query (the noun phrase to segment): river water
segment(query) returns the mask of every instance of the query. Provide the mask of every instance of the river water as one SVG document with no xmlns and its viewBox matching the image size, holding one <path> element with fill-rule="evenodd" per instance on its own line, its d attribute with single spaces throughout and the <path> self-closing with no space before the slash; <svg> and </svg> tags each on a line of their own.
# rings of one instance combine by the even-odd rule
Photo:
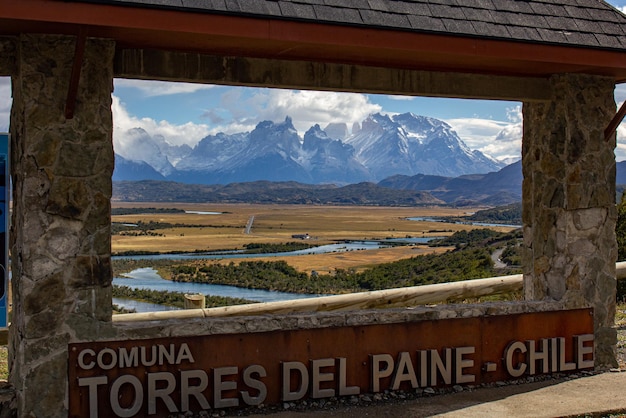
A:
<svg viewBox="0 0 626 418">
<path fill-rule="evenodd" d="M 217 259 L 240 258 L 262 258 L 305 255 L 314 254 L 334 253 L 352 251 L 370 250 L 388 247 L 393 244 L 401 243 L 414 244 L 422 244 L 427 243 L 436 237 L 408 237 L 406 238 L 391 238 L 383 240 L 371 241 L 354 241 L 332 244 L 322 245 L 300 250 L 276 253 L 245 253 L 241 250 L 217 252 L 165 254 L 122 256 L 116 256 L 113 258 L 124 259 L 170 259 L 175 260 L 198 259 Z"/>
<path fill-rule="evenodd" d="M 320 295 L 301 294 L 243 288 L 232 286 L 198 283 L 176 282 L 161 278 L 153 268 L 141 268 L 124 275 L 128 277 L 117 277 L 113 279 L 113 284 L 116 285 L 139 289 L 148 289 L 160 291 L 168 291 L 189 293 L 240 298 L 261 302 L 266 302 L 307 298 L 316 297 Z M 129 299 L 113 298 L 113 303 L 119 306 L 130 309 L 134 309 L 138 312 L 146 312 L 179 309 L 163 305 L 141 302 Z"/>
<path fill-rule="evenodd" d="M 233 286 L 218 285 L 201 283 L 185 283 L 169 281 L 160 277 L 153 268 L 141 268 L 131 272 L 122 277 L 115 277 L 112 284 L 121 286 L 162 291 L 171 291 L 240 298 L 261 302 L 266 302 L 307 298 L 320 296 L 241 288 Z M 173 259 L 177 260 L 192 259 L 261 258 L 354 251 L 361 251 L 382 248 L 398 243 L 415 244 L 423 244 L 440 237 L 408 237 L 406 238 L 393 238 L 377 241 L 353 241 L 319 246 L 297 251 L 278 253 L 246 254 L 241 251 L 169 254 L 122 256 L 117 256 L 113 258 L 142 259 Z M 178 308 L 150 303 L 141 302 L 129 299 L 113 298 L 113 303 L 124 308 L 134 309 L 138 312 L 144 312 L 174 310 Z M 409 217 L 410 221 L 448 222 L 443 218 Z M 501 226 L 518 227 L 514 225 L 505 225 L 481 223 L 471 223 L 478 226 Z M 218 215 L 220 212 L 202 212 L 203 214 Z"/>
<path fill-rule="evenodd" d="M 126 286 L 133 288 L 148 289 L 160 291 L 170 291 L 240 298 L 261 302 L 266 302 L 307 298 L 321 296 L 242 288 L 232 286 L 198 283 L 175 282 L 161 278 L 153 268 L 142 268 L 133 271 L 122 277 L 116 277 L 113 281 L 113 285 Z M 355 241 L 333 244 L 323 245 L 296 251 L 279 253 L 245 254 L 240 251 L 213 253 L 189 253 L 127 256 L 117 256 L 113 258 L 140 259 L 173 259 L 177 260 L 194 259 L 262 258 L 266 258 L 282 256 L 293 256 L 311 254 L 319 254 L 336 252 L 361 251 L 383 248 L 397 243 L 416 244 L 427 243 L 436 237 L 409 237 L 405 238 L 391 238 L 379 241 Z M 167 306 L 136 301 L 131 299 L 113 298 L 113 304 L 129 309 L 134 309 L 138 312 L 147 312 L 179 309 Z"/>
<path fill-rule="evenodd" d="M 521 225 L 501 224 L 494 223 L 474 222 L 466 221 L 468 222 L 462 221 L 451 221 L 447 219 L 443 218 L 421 217 L 409 217 L 405 219 L 412 221 L 433 222 L 447 223 L 469 225 L 485 227 L 502 227 L 521 228 Z"/>
</svg>

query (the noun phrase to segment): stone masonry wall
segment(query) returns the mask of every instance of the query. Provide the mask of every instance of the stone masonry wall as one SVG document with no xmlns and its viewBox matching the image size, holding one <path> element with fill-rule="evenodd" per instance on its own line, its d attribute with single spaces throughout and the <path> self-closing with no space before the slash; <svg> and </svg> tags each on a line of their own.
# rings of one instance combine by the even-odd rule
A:
<svg viewBox="0 0 626 418">
<path fill-rule="evenodd" d="M 615 312 L 615 263 L 617 254 L 615 236 L 616 211 L 615 206 L 615 137 L 609 142 L 604 141 L 604 131 L 615 113 L 614 80 L 606 78 L 582 75 L 559 75 L 551 78 L 554 99 L 548 102 L 524 103 L 524 134 L 522 154 L 524 180 L 523 185 L 523 218 L 525 251 L 523 256 L 525 296 L 527 300 L 546 300 L 561 301 L 568 308 L 591 306 L 595 311 L 596 347 L 596 366 L 611 367 L 617 365 L 615 357 L 616 331 L 612 328 Z"/>
<path fill-rule="evenodd" d="M 399 323 L 440 320 L 455 318 L 471 318 L 485 316 L 509 315 L 534 312 L 558 311 L 564 309 L 563 303 L 544 301 L 530 301 L 528 302 L 499 302 L 476 304 L 447 304 L 406 308 L 376 309 L 348 311 L 300 313 L 274 315 L 270 314 L 254 316 L 236 317 L 178 319 L 138 322 L 113 322 L 104 330 L 99 340 L 135 340 L 170 337 L 268 332 L 279 330 L 289 330 Z"/>
<path fill-rule="evenodd" d="M 15 39 L 11 37 L 0 37 L 0 76 L 9 76 L 15 72 Z"/>
<path fill-rule="evenodd" d="M 75 37 L 36 35 L 21 35 L 16 50 L 17 71 L 13 79 L 13 106 L 11 116 L 11 167 L 14 185 L 11 242 L 12 259 L 13 317 L 10 329 L 10 380 L 16 391 L 20 415 L 42 417 L 68 415 L 59 406 L 66 405 L 67 359 L 67 346 L 70 341 L 94 339 L 100 327 L 111 319 L 110 204 L 113 164 L 111 98 L 113 74 L 112 67 L 114 48 L 113 42 L 88 39 L 83 62 L 74 118 L 67 120 L 64 114 L 75 49 Z"/>
<path fill-rule="evenodd" d="M 363 311 L 333 314 L 297 315 L 193 321 L 167 321 L 143 324 L 119 324 L 111 322 L 110 206 L 113 164 L 111 100 L 114 46 L 110 41 L 87 39 L 74 117 L 68 120 L 63 116 L 75 50 L 74 36 L 23 35 L 14 43 L 13 104 L 11 119 L 11 163 L 14 203 L 11 235 L 13 303 L 13 316 L 10 331 L 10 381 L 15 388 L 19 416 L 52 417 L 67 416 L 68 343 L 75 342 L 165 337 L 351 325 L 487 315 L 590 306 L 595 308 L 597 365 L 614 365 L 615 331 L 611 328 L 615 309 L 615 161 L 613 155 L 615 140 L 605 144 L 602 133 L 615 111 L 612 79 L 579 75 L 553 76 L 554 101 L 524 105 L 525 124 L 523 157 L 524 181 L 525 290 L 528 303 L 393 310 L 382 312 Z"/>
</svg>

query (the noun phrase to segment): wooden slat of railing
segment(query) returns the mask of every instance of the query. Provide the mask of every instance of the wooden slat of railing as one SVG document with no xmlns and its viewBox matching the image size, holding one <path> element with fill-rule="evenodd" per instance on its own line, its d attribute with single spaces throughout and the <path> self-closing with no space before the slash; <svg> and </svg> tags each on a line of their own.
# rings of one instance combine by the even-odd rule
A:
<svg viewBox="0 0 626 418">
<path fill-rule="evenodd" d="M 340 311 L 362 309 L 406 307 L 479 297 L 513 292 L 523 289 L 523 275 L 514 275 L 421 286 L 399 288 L 324 297 L 232 306 L 212 308 L 113 315 L 113 322 L 133 322 L 172 319 L 240 316 L 302 312 Z M 616 267 L 616 276 L 617 280 L 626 279 L 626 262 L 617 262 Z"/>
<path fill-rule="evenodd" d="M 154 320 L 208 317 L 221 317 L 272 314 L 281 314 L 299 312 L 341 311 L 360 309 L 387 308 L 413 306 L 499 294 L 508 293 L 522 289 L 522 275 L 513 275 L 490 278 L 470 280 L 456 282 L 382 290 L 295 300 L 231 306 L 214 308 L 113 315 L 113 322 L 147 321 Z"/>
</svg>

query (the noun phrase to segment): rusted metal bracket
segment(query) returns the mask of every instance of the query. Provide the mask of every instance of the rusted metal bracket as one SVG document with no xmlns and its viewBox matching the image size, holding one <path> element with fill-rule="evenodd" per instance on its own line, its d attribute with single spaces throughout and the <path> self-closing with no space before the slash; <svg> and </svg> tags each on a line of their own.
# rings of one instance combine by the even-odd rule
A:
<svg viewBox="0 0 626 418">
<path fill-rule="evenodd" d="M 604 133 L 605 135 L 605 141 L 607 142 L 611 139 L 612 135 L 616 132 L 617 128 L 626 115 L 626 100 L 621 106 L 617 113 L 611 121 L 606 129 Z"/>
<path fill-rule="evenodd" d="M 87 30 L 85 27 L 81 27 L 76 38 L 75 53 L 66 101 L 65 112 L 65 119 L 73 119 L 76 103 L 76 101 L 80 78 L 81 69 L 84 55 L 87 35 Z"/>
</svg>

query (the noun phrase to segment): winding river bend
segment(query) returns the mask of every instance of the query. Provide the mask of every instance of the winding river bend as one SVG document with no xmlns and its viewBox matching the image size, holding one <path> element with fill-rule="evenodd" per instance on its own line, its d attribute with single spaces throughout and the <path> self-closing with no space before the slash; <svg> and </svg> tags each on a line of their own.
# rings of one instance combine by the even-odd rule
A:
<svg viewBox="0 0 626 418">
<path fill-rule="evenodd" d="M 199 283 L 177 282 L 166 280 L 160 277 L 154 269 L 150 268 L 140 268 L 129 273 L 124 277 L 116 277 L 113 281 L 113 285 L 126 286 L 133 288 L 190 293 L 190 294 L 197 293 L 237 298 L 242 298 L 260 302 L 265 302 L 298 299 L 320 296 L 320 295 L 301 294 L 243 288 L 232 286 Z M 138 312 L 174 310 L 178 308 L 155 304 L 136 301 L 129 299 L 113 298 L 113 303 L 117 305 L 130 309 L 134 309 Z"/>
<path fill-rule="evenodd" d="M 189 260 L 198 259 L 262 258 L 305 255 L 370 250 L 388 247 L 392 245 L 403 244 L 422 244 L 427 243 L 438 237 L 414 237 L 410 238 L 392 238 L 383 240 L 361 241 L 349 241 L 333 244 L 321 245 L 305 249 L 287 252 L 273 253 L 246 253 L 242 250 L 238 250 L 217 252 L 195 253 L 159 254 L 149 255 L 115 256 L 112 258 L 125 259 L 142 259 L 146 260 L 155 259 Z"/>
<path fill-rule="evenodd" d="M 266 302 L 307 298 L 321 296 L 317 295 L 291 293 L 243 288 L 232 286 L 198 283 L 174 282 L 161 278 L 153 268 L 142 268 L 133 271 L 122 277 L 116 277 L 113 281 L 113 285 L 126 286 L 133 288 L 148 289 L 160 291 L 172 291 L 188 293 L 198 293 L 229 297 L 242 298 L 260 302 Z M 359 241 L 325 245 L 302 250 L 281 253 L 249 254 L 238 252 L 179 254 L 142 255 L 134 256 L 121 256 L 115 258 L 148 259 L 217 259 L 240 258 L 267 258 L 281 256 L 293 256 L 311 254 L 320 254 L 334 252 L 361 251 L 382 248 L 398 242 L 413 243 L 426 243 L 434 238 L 408 238 L 378 241 Z M 114 298 L 113 303 L 119 306 L 139 312 L 174 310 L 178 308 L 150 303 L 141 302 L 130 299 Z"/>
</svg>

